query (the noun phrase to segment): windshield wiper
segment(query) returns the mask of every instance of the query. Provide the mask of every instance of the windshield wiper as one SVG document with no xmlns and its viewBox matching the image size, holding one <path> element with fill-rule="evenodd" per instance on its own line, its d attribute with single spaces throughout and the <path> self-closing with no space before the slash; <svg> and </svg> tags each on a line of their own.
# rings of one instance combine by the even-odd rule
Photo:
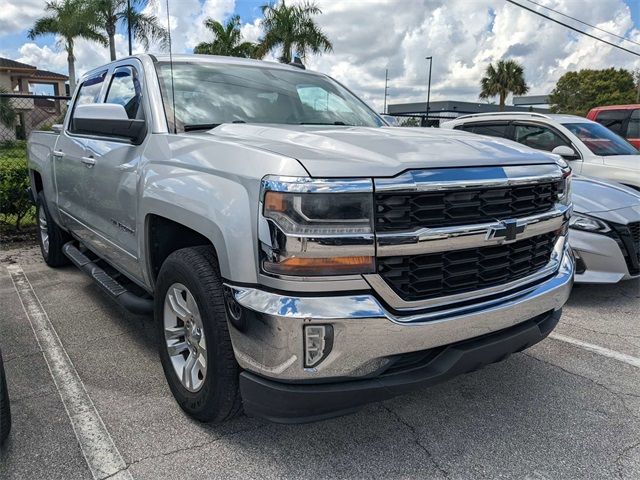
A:
<svg viewBox="0 0 640 480">
<path fill-rule="evenodd" d="M 183 127 L 185 132 L 188 131 L 205 130 L 209 130 L 214 128 L 220 125 L 220 123 L 212 123 L 208 124 L 188 124 Z"/>
</svg>

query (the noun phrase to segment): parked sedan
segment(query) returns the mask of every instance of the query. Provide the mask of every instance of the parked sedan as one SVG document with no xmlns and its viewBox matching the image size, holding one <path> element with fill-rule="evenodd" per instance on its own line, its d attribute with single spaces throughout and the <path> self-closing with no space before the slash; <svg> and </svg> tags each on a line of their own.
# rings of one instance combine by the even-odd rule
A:
<svg viewBox="0 0 640 480">
<path fill-rule="evenodd" d="M 636 148 L 621 137 L 600 124 L 578 116 L 567 115 L 544 114 L 533 112 L 501 112 L 493 113 L 466 115 L 442 124 L 442 128 L 449 128 L 509 139 L 535 149 L 548 151 L 560 155 L 569 162 L 574 172 L 579 174 L 616 181 L 640 190 L 640 157 Z"/>
<path fill-rule="evenodd" d="M 640 195 L 637 191 L 619 184 L 592 178 L 575 176 L 572 184 L 574 211 L 570 221 L 569 241 L 576 258 L 576 282 L 591 283 L 612 283 L 640 276 Z"/>
</svg>

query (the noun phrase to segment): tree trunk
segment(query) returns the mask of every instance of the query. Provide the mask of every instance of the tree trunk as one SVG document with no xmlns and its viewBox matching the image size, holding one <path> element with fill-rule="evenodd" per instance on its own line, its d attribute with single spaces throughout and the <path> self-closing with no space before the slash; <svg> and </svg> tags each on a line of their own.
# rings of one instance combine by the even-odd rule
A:
<svg viewBox="0 0 640 480">
<path fill-rule="evenodd" d="M 499 99 L 499 111 L 501 111 L 501 112 L 505 110 L 506 92 L 500 92 Z"/>
<path fill-rule="evenodd" d="M 284 42 L 283 45 L 282 50 L 282 54 L 280 60 L 281 63 L 287 64 L 291 62 L 292 60 L 292 44 L 288 42 Z"/>
<path fill-rule="evenodd" d="M 115 37 L 116 29 L 116 24 L 109 21 L 106 28 L 109 40 L 110 57 L 111 61 L 115 61 L 116 59 Z"/>
<path fill-rule="evenodd" d="M 70 93 L 72 96 L 75 89 L 76 84 L 75 67 L 74 61 L 75 61 L 73 50 L 73 40 L 69 39 L 67 42 L 67 49 L 68 57 L 67 55 L 68 67 Z"/>
</svg>

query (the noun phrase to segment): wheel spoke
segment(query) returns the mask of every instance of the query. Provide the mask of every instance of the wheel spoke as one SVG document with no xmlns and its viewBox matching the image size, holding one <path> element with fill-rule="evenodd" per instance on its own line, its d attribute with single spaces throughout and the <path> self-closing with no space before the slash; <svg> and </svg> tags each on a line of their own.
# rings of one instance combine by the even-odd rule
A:
<svg viewBox="0 0 640 480">
<path fill-rule="evenodd" d="M 186 303 L 182 297 L 181 291 L 175 287 L 167 296 L 172 310 L 177 317 L 184 321 L 189 317 L 189 311 L 186 307 Z"/>
<path fill-rule="evenodd" d="M 179 326 L 177 327 L 169 327 L 165 328 L 165 336 L 166 340 L 178 339 L 181 337 L 185 336 L 186 332 L 186 330 L 183 326 Z"/>
<path fill-rule="evenodd" d="M 183 352 L 188 349 L 188 346 L 186 342 L 178 342 L 173 344 L 167 345 L 167 349 L 169 354 L 169 356 L 174 356 L 179 354 Z"/>
<path fill-rule="evenodd" d="M 197 363 L 197 355 L 191 352 L 184 366 L 183 371 L 182 381 L 187 389 L 193 389 L 194 384 L 197 382 L 197 370 L 198 372 Z"/>
</svg>

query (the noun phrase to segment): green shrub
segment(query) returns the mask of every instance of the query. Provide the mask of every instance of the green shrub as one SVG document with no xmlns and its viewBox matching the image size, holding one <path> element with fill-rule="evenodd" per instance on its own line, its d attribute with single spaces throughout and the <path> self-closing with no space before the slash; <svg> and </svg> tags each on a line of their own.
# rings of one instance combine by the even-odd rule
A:
<svg viewBox="0 0 640 480">
<path fill-rule="evenodd" d="M 0 221 L 6 224 L 11 224 L 18 230 L 25 219 L 33 219 L 34 209 L 27 192 L 29 185 L 29 178 L 26 157 L 26 145 L 24 141 L 13 141 L 0 144 Z"/>
</svg>

